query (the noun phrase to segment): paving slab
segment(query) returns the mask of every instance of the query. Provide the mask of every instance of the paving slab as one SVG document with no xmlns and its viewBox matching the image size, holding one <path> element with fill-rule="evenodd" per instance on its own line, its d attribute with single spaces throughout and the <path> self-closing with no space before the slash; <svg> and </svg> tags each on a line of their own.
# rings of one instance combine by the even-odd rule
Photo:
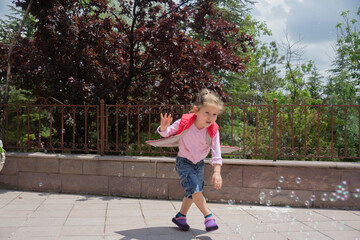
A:
<svg viewBox="0 0 360 240">
<path fill-rule="evenodd" d="M 273 240 L 360 240 L 360 211 L 353 210 L 349 211 L 345 210 L 308 208 L 295 208 L 255 205 L 224 203 L 209 203 L 208 207 L 214 215 L 219 226 L 219 230 L 209 233 L 205 231 L 202 213 L 193 205 L 188 214 L 188 222 L 191 227 L 189 232 L 180 231 L 170 220 L 181 207 L 181 201 L 150 199 L 127 198 L 108 196 L 103 196 L 17 191 L 0 189 L 0 240 L 10 239 L 43 240 L 117 240 L 121 239 L 126 240 L 196 240 Z"/>
</svg>

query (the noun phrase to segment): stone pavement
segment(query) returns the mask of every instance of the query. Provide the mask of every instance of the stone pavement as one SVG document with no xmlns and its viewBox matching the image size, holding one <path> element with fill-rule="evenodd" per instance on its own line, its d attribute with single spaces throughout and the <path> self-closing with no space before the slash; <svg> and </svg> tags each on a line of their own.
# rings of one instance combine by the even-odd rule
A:
<svg viewBox="0 0 360 240">
<path fill-rule="evenodd" d="M 244 205 L 210 203 L 209 208 L 214 214 L 220 227 L 218 231 L 208 233 L 204 230 L 203 217 L 196 207 L 192 206 L 188 215 L 188 222 L 191 228 L 189 232 L 182 232 L 173 225 L 171 219 L 180 208 L 181 202 L 177 201 L 123 198 L 106 196 L 78 195 L 16 191 L 0 189 L 0 239 L 41 240 L 45 239 L 66 240 L 102 240 L 129 239 L 146 240 L 169 240 L 173 239 L 186 240 L 196 239 L 209 240 L 215 239 L 224 240 L 231 239 L 238 240 L 245 239 L 278 240 L 286 239 L 297 240 L 311 239 L 316 240 L 335 239 L 348 240 L 360 240 L 360 211 L 275 207 Z"/>
</svg>

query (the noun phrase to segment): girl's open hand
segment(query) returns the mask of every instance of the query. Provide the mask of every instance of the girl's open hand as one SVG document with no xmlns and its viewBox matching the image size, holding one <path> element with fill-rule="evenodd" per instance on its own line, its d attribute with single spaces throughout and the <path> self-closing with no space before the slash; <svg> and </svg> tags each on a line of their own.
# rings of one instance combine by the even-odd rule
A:
<svg viewBox="0 0 360 240">
<path fill-rule="evenodd" d="M 170 113 L 169 116 L 166 112 L 164 116 L 161 112 L 160 119 L 161 119 L 160 126 L 160 131 L 162 132 L 166 130 L 170 125 L 172 123 L 173 119 Z"/>
</svg>

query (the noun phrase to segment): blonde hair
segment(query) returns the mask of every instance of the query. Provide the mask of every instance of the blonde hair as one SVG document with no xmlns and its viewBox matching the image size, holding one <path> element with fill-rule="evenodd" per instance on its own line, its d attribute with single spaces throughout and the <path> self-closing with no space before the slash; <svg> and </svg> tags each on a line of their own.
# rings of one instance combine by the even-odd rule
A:
<svg viewBox="0 0 360 240">
<path fill-rule="evenodd" d="M 208 104 L 213 104 L 218 106 L 220 114 L 222 112 L 224 105 L 223 101 L 219 98 L 217 94 L 207 89 L 202 89 L 200 93 L 198 95 L 194 104 L 195 108 L 196 107 L 199 111 L 203 105 Z"/>
</svg>

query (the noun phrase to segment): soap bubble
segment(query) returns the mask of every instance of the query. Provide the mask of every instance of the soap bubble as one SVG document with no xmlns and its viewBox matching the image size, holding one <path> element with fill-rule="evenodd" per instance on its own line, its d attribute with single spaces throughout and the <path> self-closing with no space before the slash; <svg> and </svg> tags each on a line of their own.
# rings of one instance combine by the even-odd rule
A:
<svg viewBox="0 0 360 240">
<path fill-rule="evenodd" d="M 338 198 L 337 194 L 335 193 L 331 193 L 329 198 L 331 202 L 335 202 Z"/>
<path fill-rule="evenodd" d="M 273 197 L 273 191 L 271 189 L 269 193 L 271 197 L 272 195 Z"/>
<path fill-rule="evenodd" d="M 278 193 L 281 192 L 281 187 L 279 186 L 277 186 L 276 190 Z"/>
<path fill-rule="evenodd" d="M 117 176 L 120 177 L 121 177 L 121 173 L 118 173 Z"/>
<path fill-rule="evenodd" d="M 235 202 L 235 200 L 229 200 L 228 203 L 229 205 L 233 205 Z"/>
<path fill-rule="evenodd" d="M 260 204 L 263 204 L 266 196 L 265 192 L 261 192 L 260 195 L 259 199 L 260 197 Z"/>
<path fill-rule="evenodd" d="M 242 224 L 238 224 L 237 228 L 236 229 L 236 233 L 239 233 L 239 235 L 242 231 Z"/>
<path fill-rule="evenodd" d="M 305 202 L 305 206 L 309 207 L 310 206 L 310 202 L 306 200 Z"/>
<path fill-rule="evenodd" d="M 314 202 L 316 199 L 316 198 L 315 194 L 312 194 L 310 200 Z"/>
<path fill-rule="evenodd" d="M 347 181 L 343 180 L 342 183 L 345 187 L 347 185 Z"/>
<path fill-rule="evenodd" d="M 284 182 L 284 176 L 280 176 L 279 179 L 280 184 L 281 183 Z"/>
<path fill-rule="evenodd" d="M 260 195 L 260 200 L 261 200 L 265 199 L 266 195 L 265 192 L 261 192 Z"/>
<path fill-rule="evenodd" d="M 134 170 L 135 168 L 135 166 L 131 166 L 131 170 Z"/>
<path fill-rule="evenodd" d="M 40 181 L 39 186 L 42 187 L 43 185 L 42 181 L 41 183 Z"/>
<path fill-rule="evenodd" d="M 321 199 L 323 201 L 327 201 L 328 199 L 328 194 L 327 193 L 323 193 Z"/>
<path fill-rule="evenodd" d="M 299 177 L 296 179 L 296 183 L 299 184 L 301 183 L 301 178 Z"/>
<path fill-rule="evenodd" d="M 341 185 L 337 185 L 336 190 L 337 193 L 340 194 L 341 194 L 343 190 L 343 186 Z"/>
<path fill-rule="evenodd" d="M 267 201 L 266 205 L 269 206 L 271 206 L 271 200 L 267 200 Z"/>
<path fill-rule="evenodd" d="M 290 192 L 290 197 L 293 198 L 295 197 L 295 192 L 293 191 Z"/>
<path fill-rule="evenodd" d="M 339 226 L 339 230 L 342 231 L 344 229 L 343 226 Z"/>
<path fill-rule="evenodd" d="M 353 194 L 355 198 L 359 198 L 360 194 L 360 188 L 359 188 L 355 189 L 355 190 Z"/>
<path fill-rule="evenodd" d="M 299 197 L 296 197 L 295 200 L 297 203 L 299 201 Z"/>
<path fill-rule="evenodd" d="M 343 197 L 342 195 L 340 199 L 344 201 L 348 199 L 349 197 L 349 192 L 348 191 L 344 191 L 343 193 Z"/>
</svg>

